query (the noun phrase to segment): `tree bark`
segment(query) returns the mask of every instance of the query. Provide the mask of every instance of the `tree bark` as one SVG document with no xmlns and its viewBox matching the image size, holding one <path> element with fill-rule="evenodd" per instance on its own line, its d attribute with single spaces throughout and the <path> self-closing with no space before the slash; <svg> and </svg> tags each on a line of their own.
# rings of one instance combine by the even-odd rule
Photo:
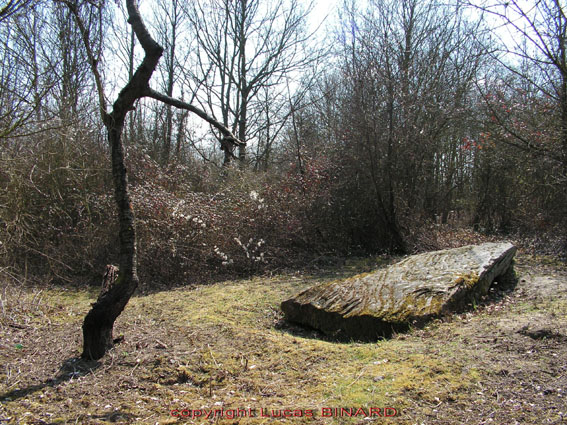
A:
<svg viewBox="0 0 567 425">
<path fill-rule="evenodd" d="M 126 0 L 128 15 L 128 22 L 145 53 L 144 58 L 126 85 L 120 92 L 113 106 L 112 112 L 107 112 L 101 75 L 98 70 L 98 63 L 91 48 L 88 32 L 80 16 L 76 0 L 61 0 L 66 4 L 73 14 L 81 33 L 98 92 L 101 116 L 107 131 L 111 154 L 112 173 L 116 200 L 119 216 L 119 246 L 120 256 L 118 277 L 108 291 L 101 294 L 85 318 L 83 325 L 83 337 L 84 341 L 82 357 L 91 360 L 100 359 L 113 344 L 112 332 L 115 320 L 121 313 L 138 286 L 135 224 L 134 215 L 128 189 L 127 171 L 124 161 L 124 153 L 122 138 L 126 115 L 132 110 L 135 102 L 141 97 L 148 96 L 161 101 L 168 105 L 184 109 L 193 112 L 220 130 L 226 143 L 235 146 L 242 144 L 227 128 L 194 106 L 151 90 L 149 81 L 163 53 L 163 48 L 151 37 L 142 20 L 138 8 L 137 0 Z"/>
<path fill-rule="evenodd" d="M 93 304 L 83 323 L 83 358 L 93 360 L 100 359 L 113 344 L 112 333 L 114 323 L 125 307 L 138 285 L 136 250 L 136 239 L 134 215 L 128 190 L 128 182 L 122 140 L 123 128 L 127 113 L 133 109 L 134 102 L 143 96 L 149 86 L 149 82 L 163 52 L 162 47 L 154 41 L 148 32 L 140 16 L 136 0 L 126 0 L 129 22 L 145 53 L 145 57 L 126 86 L 122 89 L 113 105 L 112 113 L 107 112 L 101 77 L 97 67 L 97 62 L 93 56 L 87 32 L 79 14 L 76 3 L 69 1 L 65 2 L 72 12 L 81 31 L 89 60 L 98 87 L 102 119 L 107 131 L 111 154 L 112 172 L 115 196 L 119 215 L 119 246 L 120 256 L 118 277 L 114 285 Z"/>
<path fill-rule="evenodd" d="M 248 19 L 247 0 L 241 0 L 241 13 L 239 25 L 239 34 L 238 38 L 239 44 L 239 89 L 241 98 L 239 114 L 238 131 L 238 136 L 240 140 L 246 140 L 247 114 L 249 90 L 247 78 L 246 49 L 247 38 L 246 29 L 246 20 Z M 246 144 L 241 144 L 238 149 L 239 166 L 244 169 L 246 157 Z"/>
<path fill-rule="evenodd" d="M 108 138 L 111 148 L 112 175 L 115 188 L 115 194 L 119 215 L 119 234 L 120 262 L 118 278 L 113 286 L 96 301 L 85 318 L 83 325 L 83 350 L 82 357 L 88 359 L 100 359 L 112 346 L 112 331 L 115 320 L 121 313 L 136 289 L 139 283 L 136 270 L 136 240 L 134 220 L 134 215 L 128 191 L 127 171 L 124 162 L 124 154 L 121 138 L 123 127 L 123 120 L 117 123 L 112 117 L 107 124 L 108 132 Z M 115 102 L 115 109 L 122 112 L 123 108 L 118 108 Z"/>
</svg>

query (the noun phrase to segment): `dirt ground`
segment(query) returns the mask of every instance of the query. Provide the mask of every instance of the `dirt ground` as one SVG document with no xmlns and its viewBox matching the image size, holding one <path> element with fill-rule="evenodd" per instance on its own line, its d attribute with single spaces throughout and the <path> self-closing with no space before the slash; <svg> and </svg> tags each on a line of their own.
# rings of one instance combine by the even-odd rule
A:
<svg viewBox="0 0 567 425">
<path fill-rule="evenodd" d="M 39 288 L 6 283 L 0 289 L 0 424 L 161 424 L 194 423 L 258 424 L 262 423 L 317 424 L 345 423 L 436 424 L 567 424 L 567 268 L 550 257 L 534 257 L 519 252 L 515 267 L 519 280 L 514 290 L 494 290 L 488 298 L 468 311 L 377 343 L 338 343 L 321 339 L 315 332 L 288 325 L 282 319 L 278 303 L 302 289 L 317 282 L 362 271 L 357 265 L 313 274 L 296 273 L 178 289 L 134 297 L 115 326 L 115 336 L 124 335 L 124 340 L 98 363 L 79 360 L 82 319 L 97 295 L 96 290 L 83 288 Z"/>
</svg>

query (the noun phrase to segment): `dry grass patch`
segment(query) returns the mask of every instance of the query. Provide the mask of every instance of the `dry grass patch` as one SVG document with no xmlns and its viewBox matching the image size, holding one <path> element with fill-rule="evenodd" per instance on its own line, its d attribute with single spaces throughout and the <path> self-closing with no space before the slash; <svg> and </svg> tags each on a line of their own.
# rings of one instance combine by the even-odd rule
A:
<svg viewBox="0 0 567 425">
<path fill-rule="evenodd" d="M 83 289 L 19 289 L 11 285 L 3 288 L 1 329 L 0 418 L 13 424 L 196 423 L 368 423 L 363 417 L 321 417 L 321 408 L 396 408 L 400 415 L 386 419 L 373 417 L 374 423 L 424 424 L 489 423 L 558 423 L 563 414 L 567 353 L 565 343 L 555 337 L 536 339 L 520 332 L 521 326 L 549 328 L 560 338 L 564 336 L 567 281 L 558 269 L 549 281 L 532 269 L 519 267 L 526 278 L 515 291 L 461 315 L 388 340 L 371 344 L 330 342 L 319 338 L 316 333 L 282 323 L 279 302 L 317 281 L 337 278 L 329 275 L 321 277 L 295 275 L 227 282 L 203 287 L 179 289 L 134 297 L 116 324 L 115 335 L 124 334 L 126 339 L 99 362 L 86 363 L 76 358 L 80 353 L 82 319 L 97 292 Z M 255 416 L 205 420 L 201 418 L 178 419 L 169 412 L 183 409 L 207 411 L 215 410 L 255 412 Z M 281 414 L 286 408 L 302 417 L 286 418 L 261 417 Z M 547 292 L 540 290 L 552 282 L 557 287 Z M 499 421 L 500 411 L 508 415 L 509 421 Z M 309 410 L 314 417 L 304 417 Z"/>
</svg>

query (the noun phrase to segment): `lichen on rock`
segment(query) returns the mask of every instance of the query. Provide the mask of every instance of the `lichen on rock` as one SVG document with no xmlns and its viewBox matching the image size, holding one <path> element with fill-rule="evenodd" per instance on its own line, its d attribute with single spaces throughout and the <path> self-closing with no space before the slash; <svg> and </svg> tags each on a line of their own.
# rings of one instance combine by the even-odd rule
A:
<svg viewBox="0 0 567 425">
<path fill-rule="evenodd" d="M 488 292 L 490 286 L 497 277 L 504 275 L 511 266 L 516 249 L 511 243 L 486 243 L 410 256 L 392 266 L 369 273 L 314 286 L 283 302 L 281 306 L 288 320 L 313 327 L 333 337 L 344 339 L 369 340 L 391 336 L 392 332 L 404 331 L 412 324 L 419 323 L 459 310 Z"/>
</svg>

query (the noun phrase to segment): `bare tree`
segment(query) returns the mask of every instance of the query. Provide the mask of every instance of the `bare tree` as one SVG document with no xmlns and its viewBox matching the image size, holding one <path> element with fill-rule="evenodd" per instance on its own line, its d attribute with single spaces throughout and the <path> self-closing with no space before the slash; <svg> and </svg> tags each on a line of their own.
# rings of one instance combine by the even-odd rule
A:
<svg viewBox="0 0 567 425">
<path fill-rule="evenodd" d="M 481 137 L 489 148 L 478 152 L 475 159 L 475 187 L 478 197 L 472 221 L 476 227 L 485 229 L 508 228 L 514 223 L 529 221 L 530 232 L 535 227 L 534 222 L 555 224 L 564 229 L 567 204 L 567 18 L 565 13 L 567 6 L 563 0 L 543 0 L 530 3 L 517 0 L 493 0 L 473 1 L 460 0 L 484 18 L 491 35 L 488 43 L 483 43 L 494 62 L 493 71 L 486 74 L 477 86 L 481 96 L 479 103 L 479 115 L 483 120 Z M 539 229 L 550 229 L 550 224 L 544 224 Z M 557 234 L 566 234 L 561 230 Z"/>
<path fill-rule="evenodd" d="M 132 77 L 120 91 L 109 112 L 98 60 L 92 47 L 88 28 L 85 24 L 81 9 L 85 7 L 101 7 L 96 5 L 86 5 L 75 0 L 62 0 L 74 15 L 76 23 L 80 30 L 97 89 L 100 107 L 101 118 L 107 131 L 111 154 L 112 173 L 119 220 L 119 246 L 120 252 L 119 273 L 115 283 L 108 291 L 100 295 L 85 318 L 83 325 L 83 337 L 84 341 L 82 357 L 89 359 L 100 359 L 113 344 L 112 331 L 116 319 L 122 312 L 138 285 L 136 250 L 136 237 L 134 215 L 129 194 L 127 172 L 124 160 L 124 151 L 122 141 L 122 135 L 126 117 L 136 101 L 145 96 L 151 97 L 173 106 L 193 112 L 208 122 L 224 135 L 225 143 L 238 145 L 242 144 L 227 128 L 194 106 L 160 93 L 150 88 L 149 81 L 157 66 L 164 49 L 152 38 L 141 17 L 136 0 L 126 0 L 128 20 L 145 55 Z"/>
<path fill-rule="evenodd" d="M 39 5 L 32 7 L 32 2 L 10 2 L 7 7 L 11 5 L 15 8 L 0 21 L 0 59 L 2 63 L 0 74 L 0 121 L 1 125 L 0 138 L 17 135 L 22 136 L 40 131 L 39 125 L 52 117 L 48 110 L 48 106 L 54 102 L 53 89 L 60 82 L 55 68 L 59 62 L 53 56 L 56 49 L 48 40 L 56 33 L 55 26 L 52 17 L 45 9 Z"/>
<path fill-rule="evenodd" d="M 449 156 L 444 150 L 452 145 L 450 141 L 458 135 L 454 130 L 467 117 L 466 103 L 473 89 L 483 55 L 482 47 L 474 38 L 476 27 L 464 18 L 462 9 L 427 1 L 409 0 L 404 2 L 392 1 L 370 1 L 368 9 L 362 11 L 353 3 L 344 8 L 341 31 L 338 35 L 342 45 L 341 62 L 342 70 L 341 109 L 343 132 L 340 138 L 344 160 L 349 159 L 357 181 L 365 181 L 356 187 L 362 197 L 369 199 L 375 221 L 358 231 L 366 239 L 370 225 L 389 250 L 406 250 L 403 233 L 405 222 L 433 218 L 441 199 L 452 185 L 441 184 L 446 177 L 453 180 L 453 176 L 438 173 L 440 162 L 445 162 Z"/>
<path fill-rule="evenodd" d="M 259 98 L 268 89 L 272 92 L 279 87 L 285 100 L 284 80 L 314 59 L 302 51 L 307 38 L 304 29 L 310 8 L 302 9 L 297 0 L 279 0 L 267 3 L 249 0 L 232 1 L 228 0 L 196 1 L 187 6 L 187 13 L 196 36 L 199 78 L 204 78 L 206 90 L 200 102 L 214 116 L 220 114 L 219 121 L 231 129 L 243 141 L 251 141 L 257 137 L 260 129 L 254 127 L 250 115 L 263 116 L 265 109 Z M 229 164 L 235 155 L 228 146 L 220 144 L 224 152 L 224 165 Z M 246 161 L 246 145 L 240 145 L 238 155 L 241 165 Z"/>
<path fill-rule="evenodd" d="M 157 8 L 156 13 L 158 40 L 164 48 L 164 58 L 162 70 L 163 90 L 167 96 L 172 97 L 177 79 L 179 75 L 179 66 L 177 58 L 181 33 L 183 26 L 184 16 L 181 9 L 181 2 L 177 0 L 162 1 Z M 174 125 L 173 120 L 173 110 L 171 105 L 165 105 L 165 118 L 163 136 L 163 147 L 161 157 L 162 162 L 166 165 L 169 161 L 173 142 Z"/>
<path fill-rule="evenodd" d="M 467 4 L 482 13 L 492 25 L 493 45 L 487 47 L 499 64 L 511 74 L 516 81 L 520 81 L 525 92 L 544 100 L 551 100 L 556 104 L 558 131 L 557 138 L 561 147 L 558 151 L 552 147 L 534 143 L 533 137 L 528 136 L 513 125 L 512 115 L 490 108 L 495 118 L 513 138 L 510 142 L 520 149 L 533 151 L 550 157 L 560 161 L 567 177 L 567 21 L 566 10 L 567 6 L 562 0 L 541 0 L 532 4 L 515 0 L 497 1 L 486 0 L 480 3 L 467 2 Z M 505 79 L 499 81 L 506 83 Z"/>
</svg>

